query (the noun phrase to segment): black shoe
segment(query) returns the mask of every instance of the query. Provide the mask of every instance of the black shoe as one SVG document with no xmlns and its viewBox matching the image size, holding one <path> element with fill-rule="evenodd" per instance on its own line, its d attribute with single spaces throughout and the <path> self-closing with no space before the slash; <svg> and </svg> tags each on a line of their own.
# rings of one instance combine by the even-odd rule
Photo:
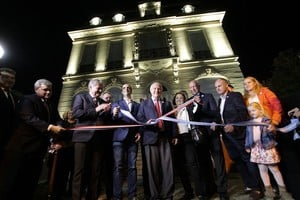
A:
<svg viewBox="0 0 300 200">
<path fill-rule="evenodd" d="M 200 195 L 196 197 L 198 198 L 196 199 L 201 200 L 207 200 L 209 199 L 205 196 Z"/>
<path fill-rule="evenodd" d="M 252 190 L 249 195 L 249 200 L 258 200 L 264 197 L 264 193 L 258 190 Z"/>
<path fill-rule="evenodd" d="M 183 197 L 179 198 L 181 199 L 184 200 L 190 200 L 194 198 L 194 194 L 192 193 L 185 193 Z"/>
<path fill-rule="evenodd" d="M 228 194 L 219 194 L 219 199 L 222 200 L 229 200 L 230 199 Z"/>
<path fill-rule="evenodd" d="M 247 187 L 244 189 L 244 194 L 250 194 L 252 190 L 251 188 Z"/>
</svg>

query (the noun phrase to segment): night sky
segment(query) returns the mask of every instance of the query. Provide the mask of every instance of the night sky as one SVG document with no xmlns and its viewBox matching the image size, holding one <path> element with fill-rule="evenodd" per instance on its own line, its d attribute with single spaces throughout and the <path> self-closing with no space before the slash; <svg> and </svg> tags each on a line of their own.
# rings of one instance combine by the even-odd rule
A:
<svg viewBox="0 0 300 200">
<path fill-rule="evenodd" d="M 5 66 L 14 68 L 17 72 L 17 80 L 14 88 L 24 93 L 33 93 L 33 83 L 40 78 L 46 78 L 54 83 L 54 97 L 58 97 L 61 89 L 62 82 L 61 78 L 65 73 L 73 43 L 66 32 L 76 30 L 88 25 L 88 21 L 95 15 L 112 17 L 118 11 L 133 10 L 137 10 L 137 1 L 131 0 L 89 1 L 83 1 L 79 3 L 72 2 L 72 4 L 67 2 L 40 1 L 39 4 L 28 1 L 22 3 L 13 0 L 1 4 L 0 21 L 0 43 L 6 51 L 5 55 L 0 61 L 0 66 Z M 300 49 L 299 12 L 296 2 L 283 1 L 270 3 L 261 1 L 231 0 L 227 1 L 223 0 L 202 0 L 196 2 L 204 5 L 200 10 L 211 9 L 225 10 L 226 12 L 223 22 L 223 26 L 235 53 L 239 58 L 240 66 L 245 76 L 249 75 L 256 76 L 259 80 L 263 80 L 271 76 L 273 59 L 277 56 L 279 52 L 291 48 L 296 50 Z M 161 1 L 163 6 L 168 3 L 184 5 L 184 0 Z"/>
</svg>

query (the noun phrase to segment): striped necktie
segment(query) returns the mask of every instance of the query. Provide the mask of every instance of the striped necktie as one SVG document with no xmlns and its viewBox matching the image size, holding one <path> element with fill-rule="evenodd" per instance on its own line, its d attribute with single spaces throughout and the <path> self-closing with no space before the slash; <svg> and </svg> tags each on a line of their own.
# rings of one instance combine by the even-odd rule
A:
<svg viewBox="0 0 300 200">
<path fill-rule="evenodd" d="M 155 108 L 159 118 L 160 117 L 162 116 L 160 105 L 158 100 L 156 100 L 155 103 Z M 158 126 L 159 128 L 163 128 L 163 121 L 161 120 L 158 121 Z"/>
</svg>

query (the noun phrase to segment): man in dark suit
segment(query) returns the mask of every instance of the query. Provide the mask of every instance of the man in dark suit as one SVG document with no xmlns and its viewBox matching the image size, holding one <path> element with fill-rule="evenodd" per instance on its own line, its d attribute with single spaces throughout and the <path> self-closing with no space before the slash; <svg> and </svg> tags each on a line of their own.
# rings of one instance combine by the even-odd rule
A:
<svg viewBox="0 0 300 200">
<path fill-rule="evenodd" d="M 107 131 L 94 129 L 82 130 L 74 130 L 72 140 L 74 143 L 74 171 L 72 187 L 72 200 L 80 200 L 84 195 L 87 200 L 94 200 L 98 199 L 99 192 L 98 188 L 99 182 L 99 178 L 101 171 L 101 166 L 103 166 L 106 142 L 112 142 L 104 140 L 103 134 L 107 134 Z M 73 117 L 77 120 L 76 127 L 98 125 L 103 125 L 112 120 L 111 109 L 111 103 L 109 103 L 100 98 L 104 86 L 101 80 L 94 78 L 89 81 L 88 87 L 89 91 L 87 92 L 78 93 L 74 98 L 72 109 Z M 86 189 L 86 194 L 84 193 Z"/>
<path fill-rule="evenodd" d="M 10 140 L 7 145 L 3 160 L 0 167 L 0 199 L 32 199 L 41 171 L 43 163 L 43 159 L 48 148 L 50 135 L 59 133 L 65 129 L 56 124 L 61 123 L 62 121 L 57 110 L 49 101 L 52 94 L 52 83 L 45 79 L 39 79 L 34 83 L 35 94 L 27 95 L 22 97 L 16 108 L 17 112 L 17 118 L 16 127 Z"/>
<path fill-rule="evenodd" d="M 199 157 L 198 159 L 200 163 L 201 174 L 206 182 L 206 185 L 202 185 L 202 195 L 197 198 L 200 199 L 205 199 L 210 195 L 214 193 L 214 182 L 211 181 L 214 179 L 213 172 L 214 172 L 210 157 L 212 156 L 214 162 L 217 187 L 217 191 L 221 200 L 225 200 L 229 199 L 227 192 L 228 185 L 227 182 L 227 177 L 225 167 L 224 157 L 221 145 L 220 137 L 219 133 L 207 126 L 199 126 L 198 128 L 204 133 L 206 141 L 201 144 L 197 144 L 197 150 Z M 189 82 L 189 88 L 194 99 L 194 104 L 186 108 L 192 110 L 193 116 L 193 121 L 206 122 L 214 122 L 219 121 L 220 115 L 217 106 L 217 104 L 212 94 L 208 93 L 204 93 L 200 91 L 200 85 L 197 80 L 193 80 Z"/>
<path fill-rule="evenodd" d="M 15 118 L 15 106 L 21 96 L 22 95 L 18 92 L 12 89 L 15 83 L 16 77 L 16 73 L 13 69 L 9 68 L 5 68 L 3 66 L 0 70 L 0 107 L 2 118 L 0 121 L 0 128 L 1 126 L 0 133 L 0 161 L 2 160 L 2 156 L 4 152 L 4 148 L 12 134 L 13 129 L 14 125 L 13 125 Z"/>
<path fill-rule="evenodd" d="M 253 200 L 259 199 L 264 196 L 259 173 L 257 167 L 255 163 L 250 162 L 250 154 L 245 151 L 245 126 L 234 126 L 229 123 L 243 122 L 248 120 L 248 112 L 241 93 L 237 92 L 230 92 L 228 86 L 228 80 L 221 78 L 215 81 L 215 87 L 217 92 L 220 96 L 218 106 L 220 111 L 221 117 L 221 123 L 225 124 L 224 128 L 221 128 L 222 136 L 225 145 L 228 151 L 230 158 L 234 161 L 235 165 L 241 176 L 246 187 L 251 188 L 250 199 Z"/>
<path fill-rule="evenodd" d="M 113 156 L 114 160 L 113 175 L 113 196 L 114 200 L 119 200 L 123 199 L 122 183 L 124 168 L 123 164 L 127 163 L 128 199 L 131 200 L 136 199 L 137 185 L 137 173 L 136 164 L 138 148 L 138 143 L 137 143 L 140 139 L 140 135 L 138 127 L 127 128 L 119 128 L 114 130 L 113 139 Z M 132 87 L 128 84 L 122 84 L 122 91 L 123 99 L 120 100 L 113 104 L 112 108 L 116 108 L 125 110 L 129 111 L 136 119 L 139 107 L 139 103 L 133 101 L 131 97 L 132 91 Z M 127 125 L 136 123 L 124 115 L 120 112 L 114 113 L 113 117 L 115 124 L 122 124 Z"/>
<path fill-rule="evenodd" d="M 112 200 L 113 198 L 113 157 L 112 142 L 113 133 L 114 129 L 107 129 L 103 135 L 102 134 L 103 140 L 103 141 L 107 141 L 104 148 L 105 154 L 103 158 L 104 160 L 103 164 L 101 168 L 100 178 L 100 182 L 98 188 L 101 196 L 101 192 L 105 190 L 106 198 L 108 200 Z M 111 93 L 107 90 L 101 94 L 101 98 L 108 103 L 112 103 L 113 99 L 112 93 Z M 110 118 L 108 124 L 112 124 L 113 123 L 111 119 Z"/>
<path fill-rule="evenodd" d="M 159 122 L 152 125 L 145 126 L 140 130 L 143 135 L 143 144 L 145 148 L 145 153 L 146 163 L 148 174 L 148 179 L 150 195 L 150 199 L 172 199 L 174 191 L 174 181 L 173 162 L 171 148 L 171 142 L 177 143 L 177 139 L 176 137 L 178 132 L 176 128 L 176 123 L 165 121 L 157 121 Z M 138 120 L 145 123 L 147 122 L 149 123 L 156 119 L 161 115 L 165 114 L 172 110 L 172 106 L 171 102 L 167 101 L 163 101 L 161 96 L 163 91 L 162 83 L 157 82 L 153 82 L 150 87 L 151 98 L 149 98 L 141 102 L 137 117 Z M 175 117 L 172 114 L 171 117 Z"/>
</svg>

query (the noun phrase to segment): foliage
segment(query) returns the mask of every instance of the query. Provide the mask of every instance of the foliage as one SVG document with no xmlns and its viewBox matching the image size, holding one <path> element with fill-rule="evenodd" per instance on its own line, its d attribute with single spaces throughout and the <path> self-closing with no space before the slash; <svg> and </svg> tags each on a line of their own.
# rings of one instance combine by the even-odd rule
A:
<svg viewBox="0 0 300 200">
<path fill-rule="evenodd" d="M 274 58 L 273 64 L 274 70 L 271 79 L 267 81 L 270 86 L 272 89 L 282 100 L 289 99 L 293 96 L 299 96 L 300 82 L 300 53 L 293 50 L 294 49 L 289 49 L 279 53 L 278 57 Z M 297 105 L 300 105 L 299 101 Z"/>
</svg>

